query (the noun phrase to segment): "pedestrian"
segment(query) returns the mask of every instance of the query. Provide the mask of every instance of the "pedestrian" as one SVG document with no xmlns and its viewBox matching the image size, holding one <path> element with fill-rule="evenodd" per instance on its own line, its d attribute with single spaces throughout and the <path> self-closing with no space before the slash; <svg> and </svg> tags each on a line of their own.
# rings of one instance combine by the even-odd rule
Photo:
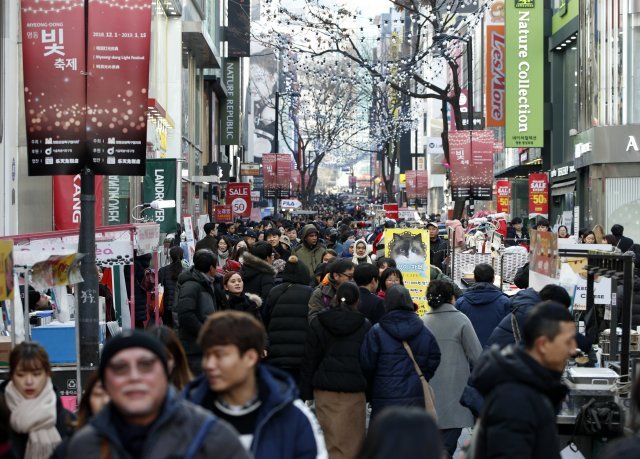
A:
<svg viewBox="0 0 640 459">
<path fill-rule="evenodd" d="M 164 290 L 162 301 L 164 305 L 162 318 L 163 324 L 173 328 L 174 326 L 174 314 L 178 314 L 175 308 L 177 298 L 175 294 L 178 278 L 185 270 L 182 263 L 183 257 L 183 253 L 182 248 L 178 246 L 174 246 L 169 251 L 169 255 L 172 262 L 168 265 L 163 267 L 158 270 L 158 283 L 163 286 Z"/>
<path fill-rule="evenodd" d="M 377 267 L 370 263 L 364 263 L 356 266 L 354 270 L 354 281 L 358 286 L 360 290 L 360 296 L 359 311 L 367 317 L 372 326 L 376 324 L 385 312 L 383 300 L 376 295 L 379 283 L 379 272 Z"/>
<path fill-rule="evenodd" d="M 622 225 L 618 224 L 614 224 L 611 228 L 611 233 L 615 238 L 616 242 L 615 243 L 615 247 L 619 249 L 623 253 L 629 251 L 634 243 L 632 239 L 627 237 L 623 235 L 624 229 Z"/>
<path fill-rule="evenodd" d="M 316 266 L 322 262 L 322 258 L 326 249 L 324 245 L 319 242 L 319 232 L 315 225 L 311 224 L 304 225 L 302 232 L 301 243 L 295 248 L 293 254 L 297 256 L 300 261 L 305 264 L 311 275 L 315 270 Z"/>
<path fill-rule="evenodd" d="M 327 266 L 327 274 L 312 294 L 309 301 L 309 321 L 315 318 L 318 313 L 329 308 L 335 297 L 337 288 L 344 283 L 353 280 L 353 275 L 355 266 L 350 259 L 339 258 L 335 260 Z"/>
<path fill-rule="evenodd" d="M 249 249 L 249 253 L 245 253 L 243 257 L 243 265 L 241 271 L 242 278 L 244 282 L 244 292 L 254 294 L 260 297 L 262 302 L 264 302 L 275 283 L 276 270 L 272 265 L 274 257 L 272 247 L 269 243 L 261 241 L 257 243 Z"/>
<path fill-rule="evenodd" d="M 566 238 L 570 238 L 570 235 L 568 229 L 565 225 L 560 225 L 557 230 L 557 232 L 558 238 L 562 238 L 562 239 Z"/>
<path fill-rule="evenodd" d="M 581 242 L 584 244 L 596 244 L 596 237 L 594 232 L 592 231 L 587 231 L 585 232 L 584 232 L 581 238 Z"/>
<path fill-rule="evenodd" d="M 180 391 L 194 378 L 190 370 L 185 352 L 175 332 L 171 329 L 165 326 L 153 327 L 147 331 L 165 346 L 169 371 L 169 381 L 176 390 Z"/>
<path fill-rule="evenodd" d="M 204 249 L 207 249 L 216 254 L 218 243 L 216 226 L 215 223 L 208 222 L 203 225 L 204 236 L 196 243 L 195 248 L 196 251 Z"/>
<path fill-rule="evenodd" d="M 344 241 L 343 245 L 344 249 L 341 255 L 341 257 L 351 259 L 353 258 L 355 250 L 355 240 L 349 239 L 348 239 Z"/>
<path fill-rule="evenodd" d="M 135 282 L 134 287 L 135 311 L 135 315 L 134 319 L 135 323 L 135 328 L 143 329 L 148 319 L 148 309 L 151 302 L 151 297 L 150 293 L 144 289 L 142 285 L 145 274 L 150 267 L 151 258 L 152 258 L 151 254 L 147 254 L 139 255 L 134 252 L 134 278 Z"/>
<path fill-rule="evenodd" d="M 388 268 L 394 268 L 398 267 L 396 262 L 393 258 L 387 257 L 377 257 L 375 264 L 379 271 L 379 274 L 382 275 L 383 271 L 384 271 Z"/>
<path fill-rule="evenodd" d="M 410 293 L 404 286 L 394 285 L 388 289 L 384 301 L 386 312 L 375 326 L 368 332 L 360 351 L 361 364 L 369 383 L 372 413 L 372 419 L 386 406 L 416 406 L 425 407 L 423 387 L 412 360 L 404 345 L 406 342 L 411 350 L 415 360 L 427 381 L 431 380 L 440 362 L 440 350 L 434 336 L 415 313 L 414 306 Z"/>
<path fill-rule="evenodd" d="M 623 439 L 616 440 L 607 447 L 604 452 L 604 459 L 636 459 L 640 450 L 640 435 L 638 434 L 639 428 L 637 417 L 630 422 L 630 425 L 632 434 Z M 631 390 L 631 400 L 635 409 L 635 413 L 640 412 L 640 379 L 635 377 L 635 381 Z"/>
<path fill-rule="evenodd" d="M 550 224 L 548 220 L 544 218 L 539 218 L 536 223 L 535 226 L 535 230 L 538 231 L 542 232 L 546 232 L 550 231 Z"/>
<path fill-rule="evenodd" d="M 448 256 L 449 248 L 448 242 L 440 238 L 438 225 L 430 221 L 427 225 L 430 237 L 430 264 L 435 266 L 444 271 L 445 260 Z"/>
<path fill-rule="evenodd" d="M 272 289 L 262 310 L 262 317 L 268 336 L 269 347 L 266 362 L 289 373 L 298 385 L 300 381 L 300 369 L 305 353 L 305 345 L 308 328 L 308 321 L 309 301 L 313 290 L 309 285 L 311 280 L 307 268 L 300 262 L 296 256 L 292 255 L 288 260 L 282 274 L 282 283 Z"/>
<path fill-rule="evenodd" d="M 262 305 L 262 299 L 258 295 L 251 293 L 245 293 L 243 278 L 240 273 L 234 272 L 227 272 L 223 278 L 224 297 L 221 307 L 222 310 L 231 309 L 246 312 L 261 320 L 261 315 L 260 308 Z"/>
<path fill-rule="evenodd" d="M 453 457 L 462 429 L 472 427 L 474 423 L 472 413 L 459 402 L 469 377 L 471 368 L 482 352 L 482 347 L 469 318 L 453 306 L 455 298 L 451 284 L 442 280 L 430 280 L 427 291 L 427 299 L 431 309 L 423 318 L 424 323 L 436 338 L 441 354 L 440 363 L 430 383 L 434 391 L 436 411 L 438 415 L 438 424 L 441 431 L 445 449 L 451 458 Z"/>
<path fill-rule="evenodd" d="M 241 459 L 250 458 L 232 428 L 225 422 L 177 397 L 168 380 L 169 371 L 165 349 L 159 341 L 148 334 L 133 330 L 127 330 L 113 338 L 104 345 L 98 372 L 103 385 L 111 401 L 71 438 L 68 459 L 101 458 L 125 459 L 142 458 L 206 458 L 214 456 L 218 458 Z"/>
<path fill-rule="evenodd" d="M 416 407 L 388 407 L 383 410 L 372 422 L 362 447 L 355 459 L 382 459 L 401 458 L 442 459 L 444 454 L 441 437 L 435 422 L 424 410 Z"/>
<path fill-rule="evenodd" d="M 390 267 L 384 270 L 380 276 L 379 287 L 377 294 L 380 297 L 384 299 L 386 294 L 387 290 L 394 285 L 404 285 L 402 273 L 399 269 Z"/>
<path fill-rule="evenodd" d="M 194 255 L 194 264 L 188 271 L 184 272 L 178 277 L 177 290 L 178 336 L 185 351 L 191 372 L 195 375 L 199 375 L 202 357 L 202 353 L 197 343 L 197 338 L 201 328 L 208 316 L 218 309 L 215 291 L 215 277 L 216 272 L 215 255 L 207 249 L 198 251 Z"/>
<path fill-rule="evenodd" d="M 251 229 L 249 229 L 244 232 L 242 241 L 243 240 L 246 245 L 248 250 L 252 250 L 251 249 L 258 241 L 258 233 Z"/>
<path fill-rule="evenodd" d="M 330 459 L 354 458 L 364 438 L 366 417 L 366 393 L 367 383 L 359 361 L 359 350 L 366 334 L 371 326 L 364 315 L 358 311 L 359 295 L 358 286 L 352 282 L 343 282 L 336 290 L 337 298 L 330 308 L 319 313 L 311 323 L 305 347 L 306 355 L 302 365 L 301 380 L 301 395 L 304 400 L 314 400 L 318 420 L 324 433 Z"/>
<path fill-rule="evenodd" d="M 218 269 L 224 266 L 227 260 L 231 258 L 231 252 L 233 248 L 233 245 L 230 239 L 227 235 L 222 235 L 218 237 L 217 248 L 214 252 L 217 258 L 216 263 Z"/>
<path fill-rule="evenodd" d="M 352 262 L 356 265 L 365 263 L 369 263 L 369 264 L 373 263 L 370 256 L 368 254 L 368 245 L 364 239 L 360 239 L 355 242 L 355 247 L 354 251 L 355 253 Z"/>
<path fill-rule="evenodd" d="M 332 249 L 327 249 L 325 253 L 322 258 L 322 263 L 328 264 L 329 263 L 335 259 L 338 258 L 338 253 Z"/>
<path fill-rule="evenodd" d="M 529 244 L 529 236 L 527 230 L 523 227 L 523 223 L 522 218 L 518 217 L 514 217 L 511 221 L 511 226 L 507 230 L 507 237 L 504 245 L 511 246 L 516 246 L 522 244 Z"/>
<path fill-rule="evenodd" d="M 231 259 L 238 262 L 243 263 L 244 257 L 245 254 L 248 253 L 248 248 L 246 244 L 243 240 L 239 240 L 234 246 L 233 251 L 232 249 Z"/>
<path fill-rule="evenodd" d="M 298 398 L 298 392 L 294 382 L 287 373 L 260 362 L 266 347 L 266 332 L 261 322 L 250 315 L 239 311 L 220 311 L 211 316 L 204 325 L 199 341 L 204 353 L 202 366 L 205 374 L 188 385 L 183 394 L 186 399 L 212 412 L 235 427 L 245 448 L 257 459 L 309 459 L 327 456 L 324 441 L 316 419 L 310 411 Z"/>
<path fill-rule="evenodd" d="M 509 299 L 499 288 L 494 285 L 495 277 L 495 272 L 491 265 L 485 263 L 481 263 L 475 266 L 473 274 L 475 282 L 455 303 L 456 308 L 469 317 L 480 343 L 484 347 L 490 335 L 502 320 L 506 316 L 511 312 Z"/>
<path fill-rule="evenodd" d="M 288 259 L 291 253 L 288 247 L 285 247 L 281 242 L 281 234 L 279 230 L 275 228 L 272 228 L 265 231 L 265 239 L 273 248 L 276 259 L 281 259 L 285 261 Z"/>
<path fill-rule="evenodd" d="M 551 302 L 538 304 L 528 315 L 522 331 L 523 346 L 510 346 L 502 350 L 492 348 L 483 353 L 473 371 L 469 382 L 480 391 L 485 399 L 479 422 L 474 429 L 472 443 L 473 457 L 478 459 L 502 457 L 529 459 L 549 459 L 560 458 L 559 443 L 556 426 L 556 416 L 568 391 L 562 380 L 562 373 L 576 346 L 576 328 L 571 313 L 562 305 Z"/>
<path fill-rule="evenodd" d="M 42 346 L 34 342 L 21 342 L 9 353 L 9 368 L 8 379 L 0 385 L 0 397 L 10 413 L 9 424 L 12 448 L 17 459 L 33 459 L 48 458 L 62 441 L 72 434 L 75 417 L 63 407 L 62 403 L 55 391 L 51 379 L 51 367 L 47 353 Z"/>
</svg>

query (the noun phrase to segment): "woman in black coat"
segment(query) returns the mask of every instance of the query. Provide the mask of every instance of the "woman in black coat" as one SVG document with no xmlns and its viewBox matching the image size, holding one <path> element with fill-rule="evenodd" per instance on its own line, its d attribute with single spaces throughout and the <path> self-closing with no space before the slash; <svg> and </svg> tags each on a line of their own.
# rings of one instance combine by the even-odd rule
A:
<svg viewBox="0 0 640 459">
<path fill-rule="evenodd" d="M 163 299 L 162 300 L 164 305 L 162 318 L 163 324 L 173 328 L 174 324 L 172 311 L 174 306 L 176 285 L 178 277 L 185 269 L 182 263 L 183 257 L 183 250 L 180 246 L 175 246 L 170 249 L 169 254 L 171 260 L 170 264 L 159 269 L 158 274 L 158 283 L 164 287 Z"/>
<path fill-rule="evenodd" d="M 242 276 L 236 272 L 229 272 L 224 275 L 223 279 L 224 297 L 222 303 L 222 309 L 231 309 L 246 312 L 261 320 L 260 308 L 262 304 L 261 298 L 257 295 L 249 293 L 244 293 L 244 282 Z"/>
</svg>

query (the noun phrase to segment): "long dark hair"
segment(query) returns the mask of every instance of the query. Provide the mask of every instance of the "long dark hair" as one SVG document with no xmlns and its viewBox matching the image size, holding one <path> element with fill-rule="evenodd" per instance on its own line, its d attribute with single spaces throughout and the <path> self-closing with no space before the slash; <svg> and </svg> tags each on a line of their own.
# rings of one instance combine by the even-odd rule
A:
<svg viewBox="0 0 640 459">
<path fill-rule="evenodd" d="M 399 269 L 390 267 L 389 267 L 384 270 L 380 276 L 379 285 L 380 290 L 385 291 L 387 290 L 386 284 L 386 280 L 392 275 L 396 275 L 399 279 L 400 285 L 404 285 L 402 273 Z"/>
<path fill-rule="evenodd" d="M 360 299 L 360 294 L 359 287 L 353 282 L 345 282 L 339 286 L 336 292 L 335 303 L 334 308 L 352 311 L 357 310 Z"/>
<path fill-rule="evenodd" d="M 172 280 L 176 281 L 179 276 L 183 270 L 182 261 L 184 255 L 183 250 L 180 246 L 173 246 L 169 251 L 169 255 L 171 259 L 170 270 L 170 276 Z"/>
<path fill-rule="evenodd" d="M 152 327 L 146 331 L 163 343 L 168 353 L 169 357 L 173 359 L 174 365 L 169 377 L 169 381 L 173 384 L 176 389 L 181 390 L 194 378 L 189 368 L 185 351 L 176 334 L 173 330 L 163 325 L 164 326 Z"/>
<path fill-rule="evenodd" d="M 76 430 L 86 425 L 92 417 L 98 413 L 92 413 L 91 402 L 90 402 L 92 393 L 97 384 L 101 382 L 99 378 L 99 373 L 95 370 L 88 378 L 86 384 L 80 403 L 78 407 L 77 418 L 75 424 Z"/>
</svg>

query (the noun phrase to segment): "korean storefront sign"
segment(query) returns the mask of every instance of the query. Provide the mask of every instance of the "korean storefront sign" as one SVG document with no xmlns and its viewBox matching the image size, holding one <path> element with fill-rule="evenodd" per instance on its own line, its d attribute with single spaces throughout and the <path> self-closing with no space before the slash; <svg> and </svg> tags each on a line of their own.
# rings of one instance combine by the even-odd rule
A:
<svg viewBox="0 0 640 459">
<path fill-rule="evenodd" d="M 224 64 L 223 78 L 227 93 L 227 98 L 222 108 L 221 131 L 221 145 L 238 145 L 240 141 L 239 131 L 240 121 L 240 63 L 238 58 L 227 58 Z"/>
<path fill-rule="evenodd" d="M 548 198 L 549 190 L 549 180 L 546 173 L 534 173 L 529 175 L 529 218 L 533 218 L 537 216 L 548 218 L 549 210 Z"/>
<path fill-rule="evenodd" d="M 408 170 L 405 172 L 406 182 L 406 187 L 405 191 L 406 193 L 406 198 L 410 205 L 414 203 L 412 202 L 417 198 L 416 179 L 416 171 L 412 170 Z"/>
<path fill-rule="evenodd" d="M 486 29 L 486 47 L 487 45 L 485 68 L 486 66 L 486 127 L 504 127 L 505 119 L 505 27 L 502 22 L 501 24 L 487 24 Z"/>
<path fill-rule="evenodd" d="M 29 175 L 70 175 L 79 173 L 84 166 L 90 166 L 97 175 L 144 175 L 146 151 L 146 136 L 149 66 L 149 52 L 152 3 L 145 0 L 130 0 L 124 3 L 89 0 L 86 24 L 84 3 L 64 0 L 21 0 L 22 19 L 23 61 Z M 88 61 L 85 61 L 85 34 L 87 45 Z"/>
<path fill-rule="evenodd" d="M 496 209 L 497 213 L 503 213 L 508 214 L 510 213 L 511 197 L 511 183 L 507 180 L 498 180 L 496 184 L 497 208 Z"/>
<path fill-rule="evenodd" d="M 177 184 L 176 173 L 177 168 L 175 159 L 148 159 L 146 167 L 146 174 L 144 180 L 144 202 L 149 203 L 155 200 L 176 200 L 176 188 Z M 153 210 L 146 210 L 144 215 L 152 215 L 154 222 L 159 224 L 161 233 L 170 233 L 175 231 L 177 219 L 176 207 Z"/>
<path fill-rule="evenodd" d="M 457 131 L 449 134 L 450 162 L 451 172 L 452 194 L 453 199 L 462 199 L 473 198 L 481 200 L 491 200 L 493 183 L 494 137 L 493 131 L 487 130 L 478 130 L 476 131 Z"/>
<path fill-rule="evenodd" d="M 251 214 L 252 203 L 251 196 L 251 187 L 249 183 L 228 183 L 226 189 L 226 204 L 230 205 L 233 214 L 243 217 L 249 217 Z"/>
<path fill-rule="evenodd" d="M 544 141 L 544 113 L 544 43 L 544 2 L 540 0 L 512 0 L 505 3 L 506 25 L 506 105 L 505 124 L 506 130 L 505 147 L 544 147 Z"/>
<path fill-rule="evenodd" d="M 71 175 L 57 176 L 53 178 L 54 229 L 57 231 L 77 229 L 80 227 L 81 213 L 80 209 L 81 205 L 80 197 L 81 191 L 81 174 Z M 97 198 L 94 206 L 95 212 L 95 220 L 99 226 L 102 221 L 102 200 Z M 103 188 L 103 178 L 98 175 L 95 179 L 95 192 L 96 196 L 101 197 Z"/>
</svg>

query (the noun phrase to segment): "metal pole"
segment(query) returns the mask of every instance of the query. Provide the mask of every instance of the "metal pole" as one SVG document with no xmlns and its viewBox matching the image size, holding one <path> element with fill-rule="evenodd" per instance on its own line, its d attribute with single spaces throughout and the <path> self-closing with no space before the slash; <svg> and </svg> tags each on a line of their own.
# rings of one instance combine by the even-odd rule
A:
<svg viewBox="0 0 640 459">
<path fill-rule="evenodd" d="M 472 38 L 470 37 L 466 40 L 467 48 L 467 76 L 468 82 L 467 86 L 468 92 L 468 129 L 471 130 L 473 129 L 473 113 L 474 109 L 473 104 L 473 67 L 472 69 L 473 61 L 473 57 Z"/>
<path fill-rule="evenodd" d="M 621 382 L 628 382 L 629 370 L 630 338 L 631 320 L 633 281 L 633 262 L 632 257 L 624 257 L 623 296 L 622 321 L 622 348 L 620 354 L 621 369 L 620 372 Z M 614 329 L 615 324 L 612 324 L 611 329 Z"/>
<path fill-rule="evenodd" d="M 276 90 L 275 97 L 275 128 L 273 148 L 273 153 L 278 153 L 279 147 L 279 103 L 280 93 Z"/>
</svg>

